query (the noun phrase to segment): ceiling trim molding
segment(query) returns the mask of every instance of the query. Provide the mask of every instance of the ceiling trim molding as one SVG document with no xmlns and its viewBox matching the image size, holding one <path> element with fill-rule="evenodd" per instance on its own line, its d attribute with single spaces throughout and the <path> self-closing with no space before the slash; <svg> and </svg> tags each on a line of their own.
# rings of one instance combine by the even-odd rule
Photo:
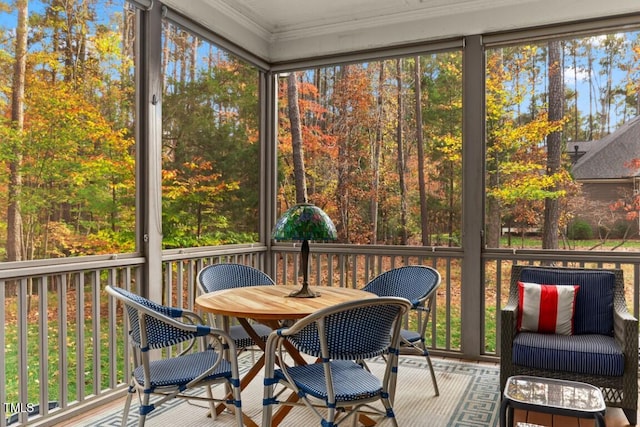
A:
<svg viewBox="0 0 640 427">
<path fill-rule="evenodd" d="M 410 22 L 427 21 L 432 19 L 451 15 L 451 2 L 446 2 L 435 7 L 425 6 L 417 9 L 407 10 L 385 14 L 378 14 L 353 20 L 346 20 L 330 23 L 321 23 L 313 26 L 303 22 L 272 33 L 273 41 L 277 42 L 295 40 L 300 38 L 317 37 L 346 32 L 350 33 L 385 26 L 403 25 Z M 535 2 L 533 0 L 474 0 L 455 4 L 457 14 L 472 13 L 478 11 L 486 11 L 490 9 L 498 9 L 506 5 L 512 6 L 515 2 L 519 4 Z"/>
<path fill-rule="evenodd" d="M 585 36 L 590 34 L 607 32 L 612 29 L 637 30 L 640 26 L 640 14 L 636 14 L 619 15 L 608 18 L 590 19 L 574 22 L 558 24 L 552 24 L 540 27 L 508 31 L 492 34 L 485 34 L 483 41 L 485 45 L 490 47 L 515 43 L 531 42 L 542 39 L 557 38 L 565 38 L 569 36 Z"/>
<path fill-rule="evenodd" d="M 597 21 L 611 17 L 633 14 L 640 17 L 636 0 L 522 0 L 387 0 L 383 2 L 359 0 L 325 0 L 303 9 L 305 2 L 278 0 L 159 0 L 179 13 L 197 22 L 205 28 L 251 53 L 266 63 L 280 63 L 380 49 L 385 49 L 412 44 L 427 43 L 479 34 L 486 37 L 485 44 L 499 43 L 521 36 L 536 38 L 548 34 L 548 28 L 561 29 L 586 20 Z"/>
<path fill-rule="evenodd" d="M 431 53 L 462 49 L 464 45 L 464 39 L 458 37 L 457 39 L 443 40 L 431 43 L 423 43 L 390 47 L 383 49 L 377 49 L 339 54 L 329 55 L 323 57 L 303 58 L 293 61 L 273 62 L 270 71 L 275 73 L 279 73 L 343 64 L 356 63 L 419 55 L 425 55 Z"/>
<path fill-rule="evenodd" d="M 237 9 L 231 6 L 225 0 L 207 0 L 206 2 L 213 8 L 232 20 L 233 22 L 238 24 L 252 32 L 261 38 L 270 42 L 273 42 L 273 32 L 266 28 Z"/>
</svg>

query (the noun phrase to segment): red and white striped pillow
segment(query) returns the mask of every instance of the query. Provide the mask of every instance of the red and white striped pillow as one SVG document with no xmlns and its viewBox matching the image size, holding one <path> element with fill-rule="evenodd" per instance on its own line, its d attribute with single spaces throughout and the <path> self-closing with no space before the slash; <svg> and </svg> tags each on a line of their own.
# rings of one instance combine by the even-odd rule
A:
<svg viewBox="0 0 640 427">
<path fill-rule="evenodd" d="M 519 291 L 518 330 L 552 334 L 569 335 L 574 334 L 574 319 L 575 307 L 579 286 L 551 285 L 522 282 L 518 282 Z"/>
</svg>

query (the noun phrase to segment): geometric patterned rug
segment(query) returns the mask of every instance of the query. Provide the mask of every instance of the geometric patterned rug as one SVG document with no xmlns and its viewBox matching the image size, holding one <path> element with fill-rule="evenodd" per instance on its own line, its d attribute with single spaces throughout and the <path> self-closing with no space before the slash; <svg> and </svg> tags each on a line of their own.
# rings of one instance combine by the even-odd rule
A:
<svg viewBox="0 0 640 427">
<path fill-rule="evenodd" d="M 499 423 L 500 394 L 499 389 L 499 368 L 471 362 L 460 362 L 432 358 L 440 393 L 439 397 L 434 396 L 427 364 L 424 359 L 415 357 L 401 358 L 398 374 L 398 386 L 401 390 L 405 386 L 409 389 L 402 394 L 398 391 L 395 410 L 400 426 L 415 427 L 423 426 L 454 427 L 496 427 Z M 418 373 L 422 374 L 416 381 L 411 378 Z M 404 414 L 411 415 L 407 419 Z"/>
<path fill-rule="evenodd" d="M 499 404 L 499 368 L 483 364 L 445 359 L 432 358 L 441 396 L 435 397 L 425 359 L 417 357 L 401 357 L 398 372 L 398 381 L 394 411 L 400 427 L 494 427 L 498 426 Z M 207 408 L 203 407 L 201 402 L 190 402 L 180 399 L 176 399 L 155 410 L 147 417 L 146 427 L 182 426 L 206 427 L 215 426 L 225 427 L 235 425 L 235 419 L 231 414 L 221 413 L 214 422 L 206 416 Z M 243 411 L 260 424 L 262 394 L 261 379 L 257 377 L 242 393 Z M 79 423 L 65 425 L 75 427 L 109 427 L 121 425 L 122 407 L 112 408 Z M 304 408 L 294 408 L 280 425 L 284 427 L 304 427 L 316 425 L 317 421 L 308 414 Z M 127 426 L 137 426 L 137 400 L 134 396 Z M 381 372 L 383 365 L 380 361 L 372 360 L 367 362 L 373 372 Z M 239 361 L 244 372 L 251 364 L 250 357 L 243 357 Z M 391 425 L 384 421 L 381 426 Z"/>
</svg>

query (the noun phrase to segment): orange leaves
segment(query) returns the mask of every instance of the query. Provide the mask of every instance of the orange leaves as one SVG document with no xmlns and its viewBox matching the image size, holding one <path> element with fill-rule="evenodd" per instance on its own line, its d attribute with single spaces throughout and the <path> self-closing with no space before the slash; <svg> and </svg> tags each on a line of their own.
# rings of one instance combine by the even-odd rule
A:
<svg viewBox="0 0 640 427">
<path fill-rule="evenodd" d="M 625 162 L 624 167 L 634 170 L 632 169 L 640 169 L 640 158 L 635 158 Z"/>
<path fill-rule="evenodd" d="M 635 197 L 632 196 L 617 200 L 609 206 L 610 212 L 618 212 L 622 214 L 626 220 L 633 221 L 639 217 L 640 207 L 640 195 L 635 195 Z"/>
<path fill-rule="evenodd" d="M 640 215 L 640 192 L 636 190 L 633 193 L 629 191 L 621 195 L 621 197 L 609 206 L 610 211 L 621 213 L 628 221 L 636 220 Z M 635 158 L 625 162 L 625 167 L 629 168 L 630 170 L 629 176 L 636 176 L 640 171 L 640 158 Z"/>
<path fill-rule="evenodd" d="M 213 167 L 212 163 L 201 158 L 194 158 L 192 161 L 184 162 L 181 169 L 169 169 L 165 168 L 162 170 L 163 184 L 163 197 L 175 200 L 181 197 L 188 197 L 197 198 L 201 197 L 212 199 L 227 191 L 236 189 L 240 186 L 237 181 L 224 182 L 220 173 L 213 172 Z"/>
</svg>

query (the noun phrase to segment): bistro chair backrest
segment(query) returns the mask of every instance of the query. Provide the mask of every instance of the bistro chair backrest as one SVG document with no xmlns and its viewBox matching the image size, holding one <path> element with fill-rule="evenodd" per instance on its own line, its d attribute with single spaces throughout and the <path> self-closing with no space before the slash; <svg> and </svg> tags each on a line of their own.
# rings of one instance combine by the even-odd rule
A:
<svg viewBox="0 0 640 427">
<path fill-rule="evenodd" d="M 289 341 L 301 352 L 316 357 L 343 360 L 356 360 L 372 358 L 383 354 L 387 352 L 391 343 L 394 323 L 405 311 L 400 298 L 383 298 L 379 299 L 370 299 L 346 303 L 320 311 L 303 319 L 296 324 L 286 333 Z"/>
<path fill-rule="evenodd" d="M 253 267 L 241 264 L 226 263 L 208 265 L 199 271 L 197 278 L 197 282 L 200 290 L 204 293 L 239 287 L 266 285 L 275 285 L 275 282 L 265 273 Z"/>
<path fill-rule="evenodd" d="M 418 265 L 410 265 L 395 268 L 385 272 L 377 276 L 368 283 L 363 289 L 379 296 L 392 296 L 401 297 L 409 300 L 414 308 L 424 303 L 427 297 L 440 285 L 441 277 L 438 271 L 431 267 Z"/>
<path fill-rule="evenodd" d="M 121 288 L 108 286 L 107 291 L 113 296 L 122 302 L 128 315 L 130 331 L 129 337 L 132 345 L 139 349 L 156 349 L 168 347 L 185 341 L 192 340 L 199 336 L 206 336 L 209 332 L 208 328 L 198 328 L 194 325 L 187 325 L 174 319 L 184 318 L 188 314 L 182 309 L 164 306 Z"/>
</svg>

